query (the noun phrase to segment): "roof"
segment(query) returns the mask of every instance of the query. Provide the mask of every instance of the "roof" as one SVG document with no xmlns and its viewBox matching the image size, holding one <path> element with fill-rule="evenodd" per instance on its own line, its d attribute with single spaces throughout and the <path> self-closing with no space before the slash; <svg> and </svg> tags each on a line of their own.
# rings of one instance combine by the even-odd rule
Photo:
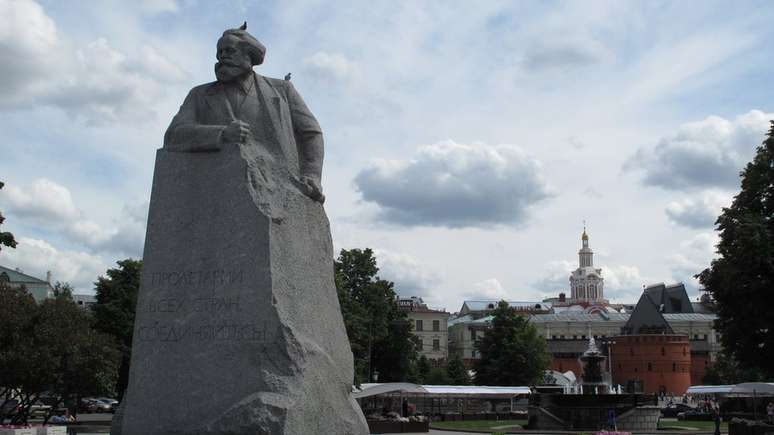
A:
<svg viewBox="0 0 774 435">
<path fill-rule="evenodd" d="M 770 396 L 774 395 L 774 383 L 750 382 L 752 383 L 743 383 L 734 385 L 730 392 L 731 395 L 748 396 L 757 395 L 761 395 Z"/>
<path fill-rule="evenodd" d="M 692 386 L 687 389 L 686 394 L 704 394 L 725 393 L 729 393 L 734 385 L 701 385 L 697 386 Z"/>
<path fill-rule="evenodd" d="M 500 300 L 491 300 L 468 300 L 463 302 L 463 310 L 466 305 L 469 311 L 479 311 L 490 310 L 496 308 Z M 510 307 L 517 308 L 534 308 L 540 306 L 536 309 L 547 310 L 551 308 L 552 304 L 548 302 L 536 301 L 507 301 Z M 494 308 L 490 308 L 491 304 Z"/>
<path fill-rule="evenodd" d="M 692 313 L 694 310 L 686 291 L 684 284 L 680 283 L 669 285 L 663 283 L 659 283 L 645 288 L 643 293 L 648 296 L 651 300 L 659 309 L 660 313 Z"/>
<path fill-rule="evenodd" d="M 564 312 L 549 314 L 538 314 L 531 316 L 530 321 L 537 323 L 562 322 L 624 322 L 629 319 L 629 314 L 617 313 L 598 313 L 600 312 L 589 314 L 582 311 L 562 311 Z"/>
<path fill-rule="evenodd" d="M 529 387 L 471 386 L 439 385 L 422 385 L 407 383 L 370 383 L 368 384 L 362 384 L 360 390 L 353 393 L 354 398 L 359 398 L 368 397 L 381 394 L 396 393 L 443 395 L 451 396 L 479 396 L 502 397 L 512 397 L 517 395 L 530 394 Z"/>
<path fill-rule="evenodd" d="M 47 281 L 28 275 L 16 270 L 5 267 L 0 265 L 0 274 L 5 273 L 8 275 L 10 282 L 17 283 L 24 283 L 45 284 L 49 284 Z"/>
<path fill-rule="evenodd" d="M 622 329 L 622 334 L 627 335 L 650 334 L 659 333 L 674 334 L 673 330 L 660 311 L 658 306 L 645 291 L 641 296 L 634 310 L 630 315 L 629 319 L 626 324 Z"/>
</svg>

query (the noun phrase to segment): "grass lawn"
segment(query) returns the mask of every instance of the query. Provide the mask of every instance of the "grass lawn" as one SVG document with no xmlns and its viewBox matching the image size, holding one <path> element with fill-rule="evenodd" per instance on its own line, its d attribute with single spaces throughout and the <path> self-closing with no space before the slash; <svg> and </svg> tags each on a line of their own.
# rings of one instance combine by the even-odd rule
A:
<svg viewBox="0 0 774 435">
<path fill-rule="evenodd" d="M 676 419 L 668 418 L 670 419 L 660 418 L 658 428 L 660 429 L 683 430 L 691 431 L 691 430 L 714 431 L 715 425 L 714 421 L 680 421 Z M 721 422 L 720 431 L 726 433 L 728 432 L 728 423 L 724 422 Z"/>
<path fill-rule="evenodd" d="M 457 421 L 435 422 L 431 424 L 434 427 L 449 429 L 487 430 L 494 430 L 507 428 L 512 429 L 517 426 L 521 427 L 527 424 L 527 420 L 468 420 L 464 421 Z"/>
</svg>

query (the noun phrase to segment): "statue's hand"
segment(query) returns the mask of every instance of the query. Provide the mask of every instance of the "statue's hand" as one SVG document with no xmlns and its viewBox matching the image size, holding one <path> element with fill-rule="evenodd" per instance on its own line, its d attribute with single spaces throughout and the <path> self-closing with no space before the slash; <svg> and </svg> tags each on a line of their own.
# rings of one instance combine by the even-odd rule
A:
<svg viewBox="0 0 774 435">
<path fill-rule="evenodd" d="M 312 199 L 323 204 L 326 198 L 322 192 L 322 188 L 319 181 L 314 178 L 308 176 L 304 176 L 301 180 L 305 189 L 304 193 Z"/>
<path fill-rule="evenodd" d="M 251 140 L 252 136 L 249 124 L 239 120 L 233 120 L 223 131 L 220 140 L 222 144 L 232 143 L 245 144 Z"/>
</svg>

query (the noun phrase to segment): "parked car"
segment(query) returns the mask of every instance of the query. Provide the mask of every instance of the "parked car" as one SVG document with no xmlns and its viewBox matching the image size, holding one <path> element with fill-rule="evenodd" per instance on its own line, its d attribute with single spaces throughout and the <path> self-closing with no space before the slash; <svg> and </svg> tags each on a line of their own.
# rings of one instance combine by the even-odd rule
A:
<svg viewBox="0 0 774 435">
<path fill-rule="evenodd" d="M 116 413 L 115 412 L 118 407 L 119 403 L 119 401 L 117 400 L 112 398 L 100 397 L 101 398 L 97 398 L 97 400 L 110 404 L 111 408 L 110 412 Z"/>
<path fill-rule="evenodd" d="M 112 403 L 98 399 L 94 399 L 93 403 L 95 407 L 95 412 L 100 413 L 109 413 L 114 411 L 114 409 Z"/>
<path fill-rule="evenodd" d="M 693 410 L 691 406 L 685 404 L 679 403 L 669 403 L 666 407 L 661 409 L 661 417 L 670 417 L 674 418 L 677 417 L 678 413 Z"/>
<path fill-rule="evenodd" d="M 88 413 L 93 413 L 97 411 L 97 407 L 94 398 L 88 397 L 86 398 L 81 398 L 79 405 L 79 412 Z"/>
<path fill-rule="evenodd" d="M 36 417 L 45 417 L 49 412 L 52 408 L 52 406 L 44 404 L 42 401 L 38 400 L 30 406 L 29 411 L 29 417 L 33 418 Z"/>
</svg>

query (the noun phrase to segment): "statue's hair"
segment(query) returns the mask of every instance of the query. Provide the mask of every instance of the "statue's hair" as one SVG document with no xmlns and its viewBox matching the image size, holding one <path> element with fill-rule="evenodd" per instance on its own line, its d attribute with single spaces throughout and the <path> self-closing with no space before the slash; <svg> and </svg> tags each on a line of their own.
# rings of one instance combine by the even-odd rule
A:
<svg viewBox="0 0 774 435">
<path fill-rule="evenodd" d="M 233 36 L 237 38 L 240 46 L 250 57 L 252 65 L 259 65 L 263 63 L 266 51 L 266 47 L 262 44 L 254 37 L 246 31 L 247 27 L 247 23 L 245 21 L 244 24 L 238 28 L 229 29 L 223 32 L 222 37 Z"/>
</svg>

